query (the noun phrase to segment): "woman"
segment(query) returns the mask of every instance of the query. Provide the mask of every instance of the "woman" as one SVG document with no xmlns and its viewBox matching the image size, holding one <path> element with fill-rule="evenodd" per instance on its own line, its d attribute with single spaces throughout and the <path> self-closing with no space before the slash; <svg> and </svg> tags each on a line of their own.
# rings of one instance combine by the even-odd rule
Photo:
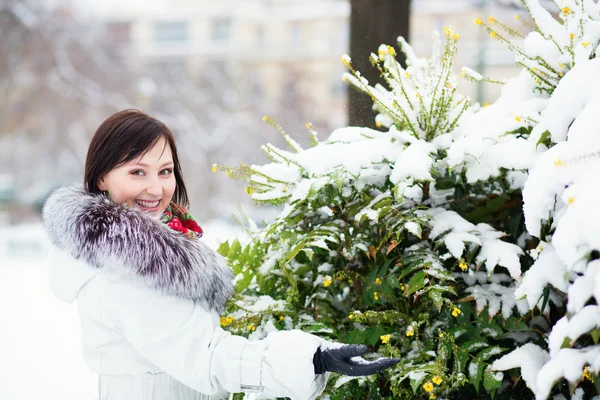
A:
<svg viewBox="0 0 600 400">
<path fill-rule="evenodd" d="M 91 141 L 86 160 L 84 186 L 59 189 L 47 200 L 43 213 L 43 220 L 53 245 L 49 273 L 50 284 L 57 297 L 68 302 L 77 301 L 82 329 L 84 357 L 92 370 L 99 374 L 99 400 L 178 400 L 220 398 L 234 392 L 253 392 L 265 397 L 289 397 L 300 400 L 317 398 L 324 389 L 330 370 L 352 375 L 363 375 L 375 373 L 395 364 L 398 360 L 382 359 L 372 362 L 352 358 L 365 353 L 366 346 L 328 344 L 318 337 L 298 330 L 271 333 L 263 340 L 251 341 L 224 331 L 219 327 L 219 314 L 233 292 L 232 273 L 221 257 L 201 241 L 202 231 L 184 207 L 188 201 L 173 135 L 163 123 L 139 111 L 126 109 L 111 116 L 101 124 Z"/>
</svg>

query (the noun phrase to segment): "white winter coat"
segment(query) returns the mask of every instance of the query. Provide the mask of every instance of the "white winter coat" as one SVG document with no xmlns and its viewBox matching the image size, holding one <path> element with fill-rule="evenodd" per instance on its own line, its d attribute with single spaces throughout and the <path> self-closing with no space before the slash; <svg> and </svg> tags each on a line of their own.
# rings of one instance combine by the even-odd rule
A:
<svg viewBox="0 0 600 400">
<path fill-rule="evenodd" d="M 114 204 L 102 197 L 90 195 L 78 188 L 62 188 L 50 197 L 44 209 L 44 222 L 53 245 L 50 256 L 49 281 L 53 291 L 63 302 L 77 302 L 82 326 L 83 356 L 92 370 L 99 374 L 99 400 L 181 400 L 227 398 L 227 393 L 242 392 L 262 393 L 261 398 L 290 397 L 294 400 L 311 400 L 321 395 L 327 380 L 327 374 L 314 375 L 312 360 L 315 351 L 323 342 L 318 337 L 299 331 L 282 331 L 269 334 L 265 339 L 251 342 L 242 337 L 232 335 L 220 328 L 218 312 L 231 292 L 231 276 L 218 255 L 197 239 L 189 238 L 132 209 Z"/>
</svg>

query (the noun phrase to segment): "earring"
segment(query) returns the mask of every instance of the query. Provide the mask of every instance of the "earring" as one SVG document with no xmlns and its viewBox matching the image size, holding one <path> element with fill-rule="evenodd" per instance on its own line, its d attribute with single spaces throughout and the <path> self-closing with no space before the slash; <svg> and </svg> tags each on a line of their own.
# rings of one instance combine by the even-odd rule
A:
<svg viewBox="0 0 600 400">
<path fill-rule="evenodd" d="M 107 197 L 108 197 L 108 191 L 101 191 L 101 194 Z"/>
</svg>

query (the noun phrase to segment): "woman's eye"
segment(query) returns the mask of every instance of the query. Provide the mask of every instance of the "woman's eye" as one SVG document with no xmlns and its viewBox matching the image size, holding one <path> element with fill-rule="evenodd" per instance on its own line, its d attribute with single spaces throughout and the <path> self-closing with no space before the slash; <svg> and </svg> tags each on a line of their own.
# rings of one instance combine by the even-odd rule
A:
<svg viewBox="0 0 600 400">
<path fill-rule="evenodd" d="M 135 176 L 142 176 L 144 175 L 144 171 L 140 170 L 135 170 L 131 171 L 131 174 Z"/>
<path fill-rule="evenodd" d="M 163 170 L 159 173 L 162 175 L 169 175 L 173 173 L 173 169 L 169 168 Z"/>
</svg>

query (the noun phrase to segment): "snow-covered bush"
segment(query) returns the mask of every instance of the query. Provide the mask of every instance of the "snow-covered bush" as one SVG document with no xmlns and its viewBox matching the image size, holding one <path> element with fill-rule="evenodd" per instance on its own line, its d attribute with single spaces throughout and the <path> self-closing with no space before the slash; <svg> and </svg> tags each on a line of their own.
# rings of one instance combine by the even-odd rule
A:
<svg viewBox="0 0 600 400">
<path fill-rule="evenodd" d="M 259 337 L 274 329 L 300 328 L 345 343 L 367 343 L 373 355 L 397 356 L 402 360 L 396 367 L 376 376 L 352 379 L 333 379 L 328 392 L 331 399 L 388 397 L 403 398 L 446 396 L 455 392 L 472 399 L 480 391 L 492 394 L 502 386 L 503 373 L 488 371 L 492 361 L 517 343 L 530 328 L 512 315 L 518 304 L 524 312 L 528 303 L 514 301 L 515 282 L 521 281 L 521 259 L 528 257 L 517 243 L 524 229 L 519 185 L 509 182 L 507 170 L 485 181 L 469 182 L 465 169 L 450 169 L 450 150 L 480 108 L 457 92 L 457 82 L 450 72 L 459 36 L 448 26 L 441 35 L 434 35 L 435 50 L 431 59 L 418 59 L 408 44 L 400 38 L 399 45 L 407 57 L 407 69 L 396 61 L 394 47 L 383 45 L 370 59 L 386 79 L 387 87 L 370 85 L 353 67 L 348 56 L 342 57 L 351 72 L 344 79 L 373 97 L 376 120 L 382 131 L 353 127 L 338 129 L 322 142 L 308 126 L 313 146 L 305 150 L 272 121 L 266 119 L 282 132 L 291 150 L 279 149 L 269 144 L 263 147 L 272 163 L 234 168 L 215 166 L 248 181 L 247 193 L 257 202 L 284 205 L 277 219 L 260 230 L 248 220 L 249 243 L 224 242 L 219 251 L 228 257 L 235 271 L 239 296 L 222 319 L 222 325 L 237 333 Z M 504 393 L 517 393 L 523 386 L 508 384 L 501 388 Z"/>
<path fill-rule="evenodd" d="M 285 136 L 291 150 L 263 146 L 272 163 L 234 168 L 214 166 L 248 182 L 247 193 L 258 203 L 284 205 L 277 219 L 261 230 L 248 220 L 249 242 L 231 241 L 220 246 L 236 273 L 238 296 L 220 322 L 237 333 L 261 337 L 271 330 L 300 328 L 337 341 L 368 344 L 372 355 L 399 356 L 402 362 L 379 376 L 331 379 L 328 398 L 472 398 L 489 396 L 499 398 L 580 398 L 600 392 L 600 272 L 600 211 L 596 178 L 600 172 L 600 27 L 600 2 L 592 0 L 556 0 L 556 18 L 535 0 L 523 0 L 534 28 L 519 47 L 511 39 L 521 35 L 493 17 L 474 21 L 515 51 L 521 74 L 505 82 L 487 78 L 464 66 L 461 74 L 465 79 L 503 83 L 502 96 L 492 105 L 481 108 L 460 94 L 451 68 L 459 37 L 450 27 L 434 37 L 433 58 L 421 60 L 401 37 L 398 44 L 407 57 L 406 69 L 396 61 L 394 47 L 383 45 L 370 58 L 387 85 L 370 85 L 353 66 L 348 56 L 342 58 L 350 72 L 343 79 L 372 97 L 379 131 L 354 126 L 336 130 L 323 142 L 308 125 L 313 147 L 304 150 L 270 119 L 266 119 Z"/>
</svg>

